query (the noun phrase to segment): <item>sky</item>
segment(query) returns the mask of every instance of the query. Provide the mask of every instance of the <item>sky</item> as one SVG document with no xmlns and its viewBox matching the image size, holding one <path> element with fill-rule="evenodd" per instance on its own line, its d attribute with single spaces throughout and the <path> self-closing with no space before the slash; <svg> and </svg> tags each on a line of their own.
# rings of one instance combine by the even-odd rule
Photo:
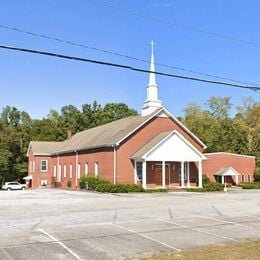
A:
<svg viewBox="0 0 260 260">
<path fill-rule="evenodd" d="M 199 32 L 141 17 L 93 3 L 87 0 L 19 0 L 0 0 L 0 25 L 5 25 L 101 49 L 124 54 L 146 60 L 150 59 L 151 49 L 149 43 L 152 39 L 155 43 L 155 62 L 172 66 L 252 83 L 260 84 L 260 19 L 259 21 L 260 3 L 256 0 L 217 1 L 201 0 L 197 1 L 187 0 L 96 0 L 120 8 L 128 9 L 146 16 L 155 17 L 168 22 L 258 43 L 258 44 L 249 44 Z M 103 105 L 109 102 L 122 102 L 140 112 L 146 94 L 147 74 L 94 64 L 86 63 L 0 49 L 0 109 L 7 105 L 14 106 L 29 113 L 32 118 L 45 118 L 51 109 L 59 110 L 62 106 L 71 104 L 81 109 L 81 105 L 96 100 Z M 165 106 L 176 116 L 181 116 L 188 103 L 197 103 L 204 107 L 206 102 L 211 96 L 230 97 L 234 107 L 240 104 L 242 99 L 250 96 L 259 101 L 259 94 L 250 90 L 241 89 L 160 76 L 156 76 L 159 87 L 159 97 Z M 70 45 L 0 28 L 0 44 L 33 49 L 123 64 L 149 70 L 149 64 L 102 52 Z M 155 66 L 157 71 L 199 77 L 205 77 L 184 71 L 159 66 Z"/>
</svg>

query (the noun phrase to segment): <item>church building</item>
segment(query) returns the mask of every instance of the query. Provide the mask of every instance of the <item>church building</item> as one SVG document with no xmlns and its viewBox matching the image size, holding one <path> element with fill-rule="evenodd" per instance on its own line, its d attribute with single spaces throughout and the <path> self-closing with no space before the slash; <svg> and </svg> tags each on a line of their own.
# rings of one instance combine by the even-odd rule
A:
<svg viewBox="0 0 260 260">
<path fill-rule="evenodd" d="M 66 188 L 69 181 L 74 189 L 79 189 L 79 180 L 82 175 L 93 174 L 116 184 L 141 184 L 145 189 L 168 188 L 174 189 L 192 187 L 202 187 L 202 174 L 206 174 L 214 182 L 229 183 L 233 185 L 243 182 L 253 182 L 255 157 L 251 156 L 224 153 L 204 153 L 206 145 L 165 108 L 158 96 L 158 86 L 156 82 L 153 48 L 152 44 L 151 62 L 150 67 L 149 82 L 146 88 L 147 97 L 143 104 L 141 115 L 129 117 L 80 132 L 72 136 L 69 130 L 67 140 L 60 142 L 51 142 L 31 141 L 28 148 L 28 175 L 25 179 L 30 188 L 48 187 L 55 188 Z"/>
</svg>

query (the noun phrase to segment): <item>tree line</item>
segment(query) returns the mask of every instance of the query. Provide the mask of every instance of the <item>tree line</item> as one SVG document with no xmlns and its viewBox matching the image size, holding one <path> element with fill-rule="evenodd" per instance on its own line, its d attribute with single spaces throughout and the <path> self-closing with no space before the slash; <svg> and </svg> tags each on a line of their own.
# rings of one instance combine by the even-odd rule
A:
<svg viewBox="0 0 260 260">
<path fill-rule="evenodd" d="M 103 106 L 96 101 L 91 104 L 85 104 L 79 109 L 72 105 L 63 106 L 60 111 L 50 110 L 49 114 L 43 119 L 32 119 L 28 113 L 11 106 L 4 107 L 0 116 L 0 184 L 4 181 L 22 180 L 23 177 L 27 175 L 28 169 L 27 156 L 26 156 L 29 143 L 31 140 L 38 141 L 62 141 L 66 139 L 67 129 L 70 128 L 74 134 L 83 130 L 111 122 L 125 117 L 137 115 L 137 111 L 122 103 L 108 103 Z M 229 97 L 211 97 L 206 103 L 206 108 L 202 108 L 200 105 L 193 103 L 188 104 L 184 110 L 184 116 L 179 118 L 185 125 L 207 145 L 206 152 L 216 152 L 221 151 L 244 154 L 253 155 L 257 157 L 256 170 L 260 175 L 260 103 L 251 98 L 245 99 L 239 107 L 234 108 L 233 117 L 231 113 L 233 106 Z"/>
</svg>

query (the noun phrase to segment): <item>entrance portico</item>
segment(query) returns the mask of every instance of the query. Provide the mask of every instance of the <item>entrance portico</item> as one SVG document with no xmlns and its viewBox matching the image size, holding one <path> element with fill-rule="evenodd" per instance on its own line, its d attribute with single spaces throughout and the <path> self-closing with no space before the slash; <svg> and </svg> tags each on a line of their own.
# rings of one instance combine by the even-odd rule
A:
<svg viewBox="0 0 260 260">
<path fill-rule="evenodd" d="M 194 186 L 202 187 L 202 160 L 206 159 L 202 153 L 201 153 L 177 131 L 175 129 L 174 131 L 162 132 L 157 135 L 134 154 L 130 157 L 134 160 L 134 169 L 135 183 L 141 182 L 144 188 L 162 188 L 175 187 L 184 188 Z"/>
</svg>

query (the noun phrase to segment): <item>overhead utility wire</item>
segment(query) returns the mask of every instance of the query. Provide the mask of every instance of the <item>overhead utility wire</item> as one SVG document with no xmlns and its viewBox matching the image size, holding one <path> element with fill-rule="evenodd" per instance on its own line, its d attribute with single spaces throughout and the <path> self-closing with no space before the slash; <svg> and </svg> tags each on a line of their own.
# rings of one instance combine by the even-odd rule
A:
<svg viewBox="0 0 260 260">
<path fill-rule="evenodd" d="M 224 38 L 230 40 L 239 42 L 253 45 L 258 46 L 260 46 L 260 43 L 238 38 L 236 37 L 223 34 L 215 32 L 204 30 L 199 28 L 186 25 L 177 23 L 175 23 L 156 17 L 145 15 L 141 13 L 136 12 L 136 11 L 120 7 L 106 3 L 97 1 L 95 0 L 84 0 L 87 2 L 91 3 L 119 11 L 122 12 L 126 13 L 146 19 L 165 24 L 172 26 L 177 27 L 188 30 L 193 31 L 204 34 L 212 35 L 212 36 Z"/>
<path fill-rule="evenodd" d="M 70 41 L 64 40 L 60 38 L 54 37 L 49 36 L 21 29 L 1 24 L 0 23 L 0 28 L 2 28 L 13 31 L 30 35 L 30 36 L 39 37 L 46 39 L 51 40 L 70 45 L 88 49 L 101 52 L 126 58 L 150 64 L 150 61 L 123 54 L 119 53 L 94 47 L 79 43 L 77 43 Z M 206 73 L 204 73 L 188 69 L 186 69 L 169 65 L 168 65 L 161 63 L 155 62 L 155 66 L 156 65 L 173 69 L 187 72 L 200 75 L 219 79 L 223 80 L 227 80 L 233 82 L 249 85 L 260 86 L 259 84 L 252 83 L 246 82 L 241 81 L 225 77 L 223 77 Z"/>
<path fill-rule="evenodd" d="M 60 58 L 85 62 L 103 65 L 115 67 L 146 73 L 153 73 L 159 75 L 176 78 L 195 81 L 213 84 L 221 85 L 239 88 L 248 89 L 255 91 L 259 91 L 260 87 L 235 84 L 225 82 L 208 80 L 206 79 L 191 77 L 182 75 L 172 74 L 161 72 L 156 72 L 144 69 L 128 66 L 128 65 L 113 63 L 102 61 L 84 58 L 60 54 L 49 52 L 35 50 L 31 49 L 27 49 L 18 47 L 14 47 L 5 45 L 0 45 L 0 48 L 5 49 L 23 52 L 31 53 L 35 54 L 44 55 Z"/>
</svg>

